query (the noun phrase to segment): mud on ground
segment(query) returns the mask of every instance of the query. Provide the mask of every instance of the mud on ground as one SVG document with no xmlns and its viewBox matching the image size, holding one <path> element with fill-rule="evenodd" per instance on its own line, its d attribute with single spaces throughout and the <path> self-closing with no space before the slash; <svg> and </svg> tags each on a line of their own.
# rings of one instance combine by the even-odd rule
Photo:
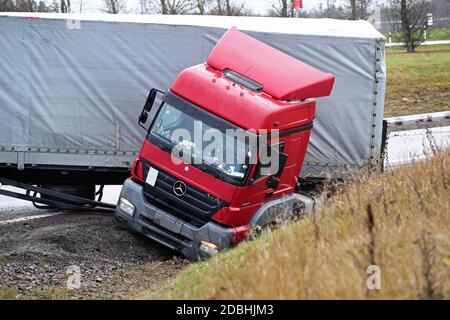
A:
<svg viewBox="0 0 450 320">
<path fill-rule="evenodd" d="M 188 262 L 171 251 L 139 235 L 134 234 L 118 225 L 112 215 L 84 213 L 68 214 L 7 225 L 0 225 L 0 299 L 124 299 L 133 298 L 134 292 L 156 289 L 166 280 L 172 277 L 187 266 Z M 67 290 L 67 283 L 72 273 L 67 271 L 70 266 L 79 267 L 81 289 Z M 5 212 L 0 211 L 0 221 Z"/>
</svg>

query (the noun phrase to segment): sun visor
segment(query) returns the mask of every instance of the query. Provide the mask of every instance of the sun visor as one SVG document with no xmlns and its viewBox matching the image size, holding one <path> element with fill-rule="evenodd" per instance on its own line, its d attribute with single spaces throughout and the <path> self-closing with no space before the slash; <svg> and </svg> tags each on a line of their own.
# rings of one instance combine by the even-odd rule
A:
<svg viewBox="0 0 450 320">
<path fill-rule="evenodd" d="M 223 71 L 228 69 L 238 73 L 262 85 L 263 91 L 278 100 L 291 100 L 312 98 L 329 96 L 332 90 L 335 78 L 332 74 L 325 73 L 294 58 L 287 54 L 264 43 L 242 32 L 238 31 L 236 27 L 233 27 L 227 31 L 212 51 L 208 59 L 208 64 L 216 69 Z"/>
</svg>

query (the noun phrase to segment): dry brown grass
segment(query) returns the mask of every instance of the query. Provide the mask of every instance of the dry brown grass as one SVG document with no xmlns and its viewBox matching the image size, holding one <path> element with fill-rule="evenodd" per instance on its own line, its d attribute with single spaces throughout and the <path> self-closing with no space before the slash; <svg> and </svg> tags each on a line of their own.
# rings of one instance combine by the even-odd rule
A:
<svg viewBox="0 0 450 320">
<path fill-rule="evenodd" d="M 268 238 L 246 243 L 235 249 L 220 255 L 206 262 L 194 264 L 157 294 L 145 292 L 138 297 L 220 299 L 433 299 L 450 299 L 450 151 L 435 155 L 433 159 L 383 174 L 376 174 L 363 181 L 355 181 L 338 194 L 315 216 L 305 218 Z M 377 264 L 381 269 L 381 290 L 368 290 L 366 283 L 368 265 Z"/>
</svg>

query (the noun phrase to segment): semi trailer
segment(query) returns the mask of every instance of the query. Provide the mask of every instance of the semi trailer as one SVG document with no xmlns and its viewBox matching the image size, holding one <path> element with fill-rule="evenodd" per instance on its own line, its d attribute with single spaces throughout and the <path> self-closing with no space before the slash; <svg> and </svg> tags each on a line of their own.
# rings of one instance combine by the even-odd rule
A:
<svg viewBox="0 0 450 320">
<path fill-rule="evenodd" d="M 230 27 L 236 26 L 242 31 L 312 66 L 337 76 L 332 96 L 319 98 L 315 124 L 301 173 L 301 178 L 346 178 L 347 172 L 381 163 L 385 81 L 384 37 L 366 21 L 344 21 L 329 19 L 296 19 L 248 17 L 173 16 L 25 13 L 0 13 L 0 128 L 0 177 L 57 190 L 71 190 L 75 194 L 87 196 L 92 193 L 93 185 L 120 184 L 130 175 L 130 168 L 139 150 L 142 134 L 134 116 L 139 113 L 150 88 L 169 88 L 172 82 L 181 71 L 206 59 L 217 42 Z"/>
<path fill-rule="evenodd" d="M 114 211 L 114 206 L 93 201 L 95 185 L 121 184 L 143 164 L 134 160 L 140 153 L 140 144 L 146 132 L 135 121 L 142 108 L 142 101 L 155 99 L 154 106 L 146 117 L 149 124 L 154 118 L 163 98 L 170 99 L 171 92 L 153 90 L 149 96 L 148 88 L 172 88 L 174 79 L 185 69 L 207 59 L 214 46 L 230 27 L 237 26 L 239 30 L 313 67 L 335 76 L 332 95 L 318 98 L 314 126 L 300 172 L 302 181 L 346 178 L 353 170 L 380 165 L 386 129 L 383 125 L 384 99 L 386 79 L 385 70 L 384 37 L 366 21 L 344 21 L 329 19 L 296 19 L 248 17 L 173 16 L 25 13 L 0 13 L 0 132 L 0 183 L 25 188 L 27 194 L 19 194 L 0 188 L 0 194 L 17 197 L 47 205 L 55 205 L 70 209 L 97 208 L 101 211 Z M 235 74 L 228 72 L 226 77 L 244 81 L 240 78 L 245 72 Z M 203 170 L 208 170 L 223 178 L 223 173 L 204 165 Z M 288 79 L 283 79 L 278 85 L 298 86 Z M 262 181 L 254 188 L 262 188 L 260 198 L 267 188 Z M 252 116 L 256 121 L 262 112 L 256 112 Z M 249 83 L 258 88 L 259 83 L 253 83 L 250 76 Z M 245 226 L 238 235 L 246 234 Z M 155 147 L 157 152 L 164 152 L 160 147 Z M 174 93 L 175 98 L 187 99 Z M 277 179 L 270 179 L 274 185 Z"/>
<path fill-rule="evenodd" d="M 330 95 L 335 79 L 333 75 L 318 70 L 282 52 L 239 31 L 232 27 L 220 40 L 212 51 L 207 62 L 188 68 L 180 73 L 167 91 L 152 89 L 139 119 L 140 125 L 148 130 L 146 138 L 131 170 L 131 178 L 125 181 L 116 211 L 116 218 L 129 228 L 181 253 L 193 260 L 205 258 L 246 238 L 251 230 L 264 230 L 272 228 L 287 214 L 294 214 L 298 208 L 306 206 L 311 200 L 295 192 L 308 145 L 316 110 L 316 98 Z M 157 93 L 164 95 L 160 106 L 153 106 Z M 157 109 L 147 129 L 145 125 L 154 107 Z"/>
</svg>

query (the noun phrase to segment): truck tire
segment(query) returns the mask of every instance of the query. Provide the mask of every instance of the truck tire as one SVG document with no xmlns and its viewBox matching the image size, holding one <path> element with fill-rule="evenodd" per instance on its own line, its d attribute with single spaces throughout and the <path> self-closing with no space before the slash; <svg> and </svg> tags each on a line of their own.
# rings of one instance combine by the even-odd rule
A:
<svg viewBox="0 0 450 320">
<path fill-rule="evenodd" d="M 261 226 L 257 226 L 253 228 L 251 232 L 250 231 L 248 240 L 255 240 L 260 237 L 266 237 L 270 235 L 280 227 L 280 225 L 275 222 L 268 222 Z"/>
<path fill-rule="evenodd" d="M 275 222 L 271 222 L 262 226 L 259 231 L 259 235 L 257 236 L 265 236 L 263 237 L 269 236 L 281 226 Z"/>
</svg>

